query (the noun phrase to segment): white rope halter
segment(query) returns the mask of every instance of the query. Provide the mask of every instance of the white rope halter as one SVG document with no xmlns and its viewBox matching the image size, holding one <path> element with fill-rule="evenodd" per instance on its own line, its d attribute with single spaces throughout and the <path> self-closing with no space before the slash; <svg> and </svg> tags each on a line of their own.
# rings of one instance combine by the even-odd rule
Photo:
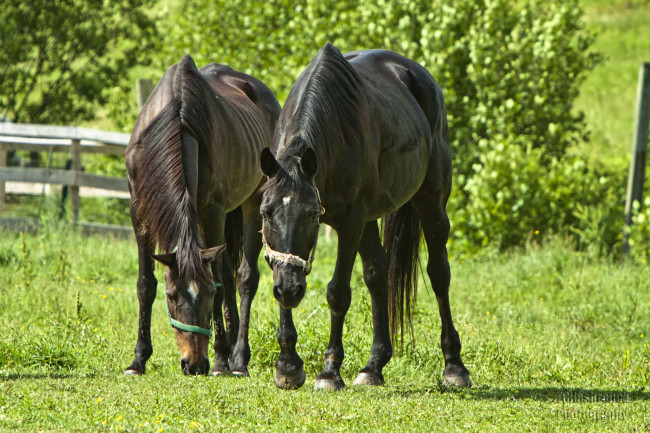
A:
<svg viewBox="0 0 650 433">
<path fill-rule="evenodd" d="M 271 266 L 275 263 L 280 265 L 285 264 L 290 264 L 302 268 L 307 276 L 311 271 L 317 244 L 318 236 L 316 237 L 316 241 L 310 253 L 308 260 L 306 260 L 294 254 L 284 253 L 276 251 L 269 247 L 264 234 L 264 220 L 263 218 L 261 232 L 262 236 L 262 240 L 264 247 L 264 257 L 269 265 Z M 319 192 L 317 188 L 316 189 L 321 216 L 326 211 L 321 204 Z"/>
</svg>

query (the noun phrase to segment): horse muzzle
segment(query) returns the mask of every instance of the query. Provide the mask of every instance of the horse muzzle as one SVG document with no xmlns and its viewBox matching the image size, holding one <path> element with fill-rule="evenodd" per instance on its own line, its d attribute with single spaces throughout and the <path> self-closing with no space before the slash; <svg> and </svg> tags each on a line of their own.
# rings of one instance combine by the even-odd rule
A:
<svg viewBox="0 0 650 433">
<path fill-rule="evenodd" d="M 273 293 L 281 308 L 297 308 L 305 295 L 306 285 L 306 280 L 305 273 L 302 269 L 294 271 L 289 269 L 292 266 L 284 266 L 279 269 L 274 269 L 274 280 Z"/>
</svg>

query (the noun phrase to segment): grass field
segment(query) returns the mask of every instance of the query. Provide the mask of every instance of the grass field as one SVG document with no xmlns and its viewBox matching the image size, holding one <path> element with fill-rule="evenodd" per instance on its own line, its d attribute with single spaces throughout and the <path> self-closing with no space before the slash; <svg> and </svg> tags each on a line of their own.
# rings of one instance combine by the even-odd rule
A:
<svg viewBox="0 0 650 433">
<path fill-rule="evenodd" d="M 38 235 L 3 234 L 0 244 L 0 312 L 4 331 L 0 337 L 0 431 L 215 431 L 227 428 L 234 431 L 504 431 L 650 431 L 648 380 L 650 376 L 650 268 L 644 265 L 622 265 L 590 260 L 568 249 L 561 239 L 495 260 L 452 261 L 452 306 L 464 346 L 463 357 L 475 384 L 471 390 L 451 391 L 441 387 L 442 358 L 439 348 L 439 320 L 432 292 L 422 286 L 414 325 L 415 343 L 409 337 L 385 370 L 387 385 L 376 389 L 356 388 L 350 383 L 367 359 L 371 338 L 369 297 L 357 265 L 352 281 L 354 296 L 344 335 L 346 357 L 342 374 L 349 386 L 341 392 L 317 392 L 311 387 L 320 367 L 329 332 L 329 315 L 323 290 L 333 268 L 335 241 L 320 241 L 306 297 L 294 315 L 299 334 L 298 351 L 304 360 L 308 379 L 302 390 L 286 392 L 275 388 L 272 369 L 277 355 L 277 306 L 271 294 L 271 274 L 264 263 L 260 290 L 254 304 L 251 332 L 252 359 L 250 379 L 186 377 L 180 371 L 177 348 L 166 318 L 161 285 L 154 305 L 153 330 L 154 353 L 144 377 L 124 377 L 121 372 L 131 361 L 136 336 L 137 306 L 135 287 L 137 272 L 135 242 L 82 236 L 64 229 L 46 226 Z"/>
</svg>

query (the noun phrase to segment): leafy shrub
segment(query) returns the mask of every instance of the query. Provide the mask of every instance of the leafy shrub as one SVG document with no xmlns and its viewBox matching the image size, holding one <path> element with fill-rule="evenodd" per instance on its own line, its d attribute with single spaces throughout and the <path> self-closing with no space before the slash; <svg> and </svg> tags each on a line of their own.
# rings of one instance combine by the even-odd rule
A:
<svg viewBox="0 0 650 433">
<path fill-rule="evenodd" d="M 646 197 L 642 207 L 638 201 L 633 202 L 633 208 L 634 214 L 632 218 L 633 223 L 628 230 L 631 257 L 636 261 L 646 263 L 650 260 L 650 197 Z"/>
<path fill-rule="evenodd" d="M 454 211 L 452 245 L 455 250 L 476 253 L 487 246 L 489 250 L 502 250 L 519 245 L 523 245 L 530 239 L 541 239 L 549 233 L 576 234 L 576 247 L 582 249 L 595 248 L 596 255 L 607 254 L 620 237 L 622 225 L 615 220 L 622 214 L 622 183 L 617 175 L 600 173 L 576 157 L 566 157 L 548 156 L 543 149 L 520 145 L 505 139 L 495 145 L 483 140 L 478 143 L 482 152 L 471 176 L 456 194 L 464 194 L 466 205 Z"/>
</svg>

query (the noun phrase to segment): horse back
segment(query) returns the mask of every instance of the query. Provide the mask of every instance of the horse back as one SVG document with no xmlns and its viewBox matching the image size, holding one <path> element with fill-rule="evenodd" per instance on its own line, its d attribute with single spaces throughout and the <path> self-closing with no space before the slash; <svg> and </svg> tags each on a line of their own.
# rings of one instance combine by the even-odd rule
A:
<svg viewBox="0 0 650 433">
<path fill-rule="evenodd" d="M 435 182 L 434 188 L 448 189 L 451 184 L 451 155 L 449 147 L 445 105 L 442 91 L 430 73 L 418 63 L 393 52 L 385 50 L 367 50 L 348 53 L 344 56 L 363 80 L 368 94 L 372 119 L 375 126 L 372 130 L 377 162 L 377 173 L 378 179 L 377 196 L 370 208 L 377 208 L 377 213 L 385 212 L 386 208 L 398 208 L 418 190 L 427 178 L 429 183 Z"/>
<path fill-rule="evenodd" d="M 209 200 L 222 202 L 227 211 L 232 210 L 238 206 L 257 189 L 262 178 L 259 157 L 262 149 L 269 146 L 271 137 L 280 112 L 280 106 L 272 92 L 260 81 L 246 74 L 234 70 L 227 66 L 214 63 L 202 67 L 199 71 L 213 90 L 220 109 L 221 118 L 218 127 L 220 131 L 219 154 L 218 169 L 220 178 Z"/>
</svg>

